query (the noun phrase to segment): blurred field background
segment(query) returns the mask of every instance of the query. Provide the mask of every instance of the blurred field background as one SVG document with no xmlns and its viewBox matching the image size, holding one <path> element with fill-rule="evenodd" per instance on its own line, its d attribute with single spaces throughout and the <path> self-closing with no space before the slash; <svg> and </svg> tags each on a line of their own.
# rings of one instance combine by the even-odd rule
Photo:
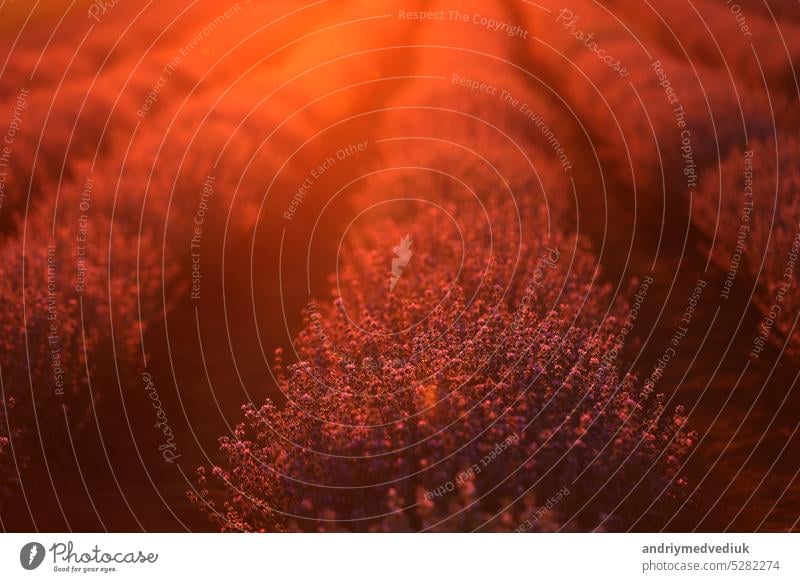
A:
<svg viewBox="0 0 800 582">
<path fill-rule="evenodd" d="M 392 200 L 415 197 L 463 209 L 501 190 L 547 212 L 549 229 L 562 235 L 576 257 L 586 250 L 599 267 L 585 282 L 631 301 L 636 282 L 650 275 L 654 280 L 625 348 L 625 369 L 646 380 L 670 345 L 699 280 L 707 283 L 691 322 L 655 389 L 689 410 L 688 421 L 699 437 L 682 470 L 691 500 L 669 519 L 644 516 L 631 527 L 638 530 L 781 531 L 797 529 L 800 461 L 796 274 L 791 274 L 784 302 L 757 359 L 751 353 L 783 279 L 800 219 L 799 113 L 800 6 L 793 0 L 755 0 L 678 2 L 502 1 L 249 1 L 113 2 L 6 0 L 0 3 L 0 133 L 11 139 L 0 207 L 1 369 L 0 525 L 6 531 L 199 531 L 214 527 L 187 499 L 198 466 L 214 463 L 219 437 L 231 433 L 245 403 L 280 397 L 272 373 L 274 349 L 291 350 L 310 298 L 329 299 L 356 216 L 373 225 L 386 218 L 413 223 L 418 208 Z M 753 150 L 753 219 L 727 297 L 722 297 L 743 222 L 745 155 Z M 167 417 L 177 460 L 165 462 L 161 423 Z M 64 393 L 54 385 L 52 347 L 56 345 L 64 373 Z M 313 171 L 319 173 L 288 220 L 292 200 Z M 625 65 L 626 76 L 605 63 L 590 43 Z M 158 417 L 145 375 L 155 387 L 164 417 Z M 365 150 L 338 158 L 337 151 L 366 142 Z M 514 36 L 488 25 L 489 21 L 518 27 Z M 87 265 L 85 290 L 78 292 L 80 265 Z M 419 12 L 444 15 L 422 19 L 404 15 Z M 322 173 L 315 169 L 332 157 L 337 161 Z"/>
</svg>

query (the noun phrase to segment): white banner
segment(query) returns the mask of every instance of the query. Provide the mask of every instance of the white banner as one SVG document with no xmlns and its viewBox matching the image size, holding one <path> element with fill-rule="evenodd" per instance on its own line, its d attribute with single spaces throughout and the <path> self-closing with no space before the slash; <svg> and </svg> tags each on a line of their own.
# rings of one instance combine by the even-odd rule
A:
<svg viewBox="0 0 800 582">
<path fill-rule="evenodd" d="M 256 575 L 265 580 L 373 581 L 446 580 L 576 580 L 586 577 L 620 580 L 743 580 L 800 581 L 798 566 L 800 536 L 793 534 L 453 534 L 271 534 L 249 535 L 227 534 L 0 534 L 0 580 L 167 580 L 171 576 L 207 580 Z"/>
</svg>

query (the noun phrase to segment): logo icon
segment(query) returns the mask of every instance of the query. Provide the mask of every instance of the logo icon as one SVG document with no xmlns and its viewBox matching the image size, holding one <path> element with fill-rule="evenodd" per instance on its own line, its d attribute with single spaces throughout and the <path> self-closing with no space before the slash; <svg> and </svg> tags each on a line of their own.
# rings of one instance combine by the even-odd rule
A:
<svg viewBox="0 0 800 582">
<path fill-rule="evenodd" d="M 42 544 L 35 542 L 30 542 L 23 546 L 20 552 L 20 562 L 23 568 L 27 570 L 33 570 L 40 566 L 45 557 L 45 549 Z"/>
<path fill-rule="evenodd" d="M 401 239 L 398 246 L 393 247 L 393 251 L 396 256 L 397 257 L 392 259 L 392 265 L 390 285 L 390 293 L 394 289 L 397 284 L 402 273 L 402 269 L 408 264 L 412 256 L 411 246 L 412 242 L 410 235 L 407 235 Z"/>
</svg>

